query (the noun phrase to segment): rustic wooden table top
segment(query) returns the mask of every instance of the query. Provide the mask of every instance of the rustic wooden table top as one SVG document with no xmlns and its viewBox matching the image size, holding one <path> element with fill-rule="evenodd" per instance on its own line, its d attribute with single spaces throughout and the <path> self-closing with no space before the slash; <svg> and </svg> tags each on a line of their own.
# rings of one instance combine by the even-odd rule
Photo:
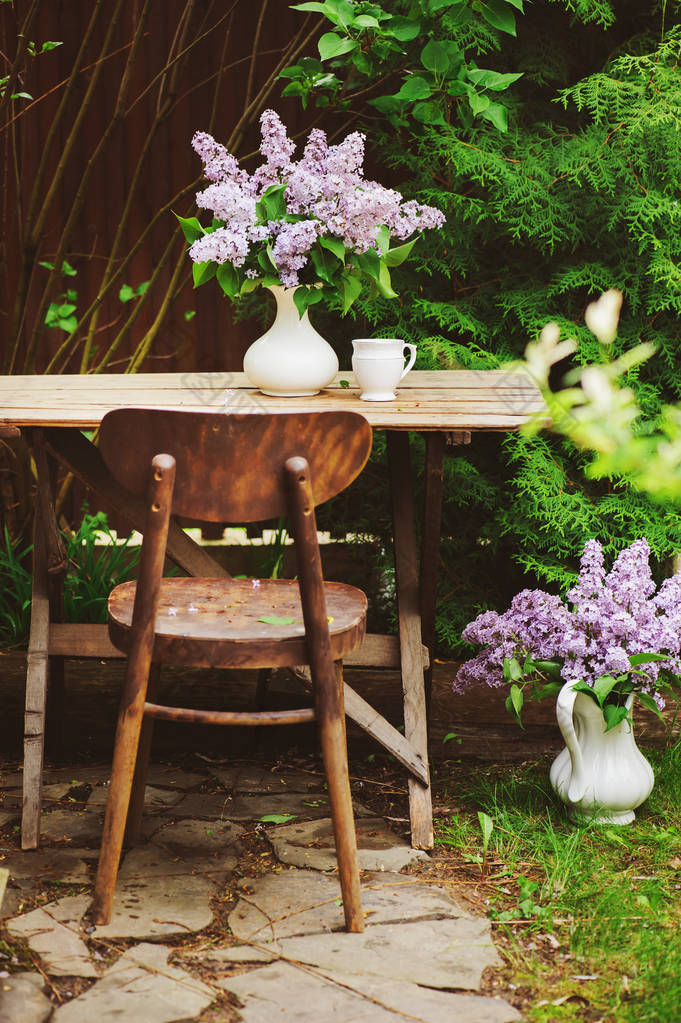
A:
<svg viewBox="0 0 681 1023">
<path fill-rule="evenodd" d="M 286 412 L 344 410 L 361 412 L 374 428 L 432 431 L 481 430 L 515 430 L 534 414 L 546 410 L 538 387 L 523 373 L 509 370 L 455 371 L 411 371 L 399 387 L 395 400 L 386 402 L 362 401 L 352 372 L 340 372 L 329 387 L 312 397 L 288 398 L 266 396 L 250 385 L 243 373 L 182 373 L 6 376 L 0 378 L 0 425 L 90 428 L 98 426 L 106 412 L 119 406 L 240 412 Z"/>
</svg>

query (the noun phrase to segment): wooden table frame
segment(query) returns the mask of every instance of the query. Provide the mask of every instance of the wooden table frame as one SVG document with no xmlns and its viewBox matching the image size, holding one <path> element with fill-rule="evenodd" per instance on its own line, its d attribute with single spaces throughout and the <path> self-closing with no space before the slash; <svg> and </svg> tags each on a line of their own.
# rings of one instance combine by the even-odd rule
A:
<svg viewBox="0 0 681 1023">
<path fill-rule="evenodd" d="M 143 523 L 143 501 L 114 483 L 95 446 L 81 431 L 96 428 L 106 411 L 120 405 L 244 412 L 289 412 L 344 408 L 362 412 L 375 429 L 386 430 L 391 491 L 399 637 L 368 636 L 357 654 L 345 663 L 401 667 L 404 706 L 404 736 L 368 704 L 351 686 L 344 682 L 345 712 L 408 769 L 412 846 L 428 850 L 433 844 L 432 811 L 428 758 L 428 710 L 430 669 L 434 640 L 444 454 L 447 443 L 467 443 L 475 430 L 510 431 L 544 408 L 539 393 L 527 376 L 503 371 L 410 372 L 394 403 L 361 402 L 352 373 L 340 373 L 332 385 L 318 396 L 296 399 L 267 398 L 249 386 L 243 374 L 159 374 L 0 378 L 0 428 L 22 427 L 33 450 L 37 478 L 32 605 L 26 692 L 22 849 L 38 847 L 48 679 L 50 699 L 58 707 L 62 698 L 64 657 L 122 657 L 109 641 L 106 627 L 63 624 L 63 581 L 66 559 L 55 515 L 55 459 L 107 501 L 137 530 Z M 168 555 L 190 575 L 225 576 L 229 574 L 173 522 L 168 539 Z M 425 494 L 420 575 L 416 541 L 413 485 L 410 461 L 409 430 L 426 433 Z"/>
</svg>

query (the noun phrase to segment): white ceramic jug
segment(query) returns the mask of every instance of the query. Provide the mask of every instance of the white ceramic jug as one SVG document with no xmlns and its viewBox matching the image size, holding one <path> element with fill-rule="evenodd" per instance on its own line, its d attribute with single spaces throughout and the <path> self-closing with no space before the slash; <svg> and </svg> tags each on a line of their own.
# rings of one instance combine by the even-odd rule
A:
<svg viewBox="0 0 681 1023">
<path fill-rule="evenodd" d="M 573 813 L 585 815 L 599 823 L 629 824 L 635 819 L 634 809 L 648 797 L 653 788 L 654 778 L 651 766 L 636 745 L 630 721 L 625 720 L 607 732 L 601 709 L 589 695 L 576 692 L 568 682 L 558 695 L 556 708 L 558 724 L 567 746 L 552 763 L 550 779 L 553 789 Z M 632 694 L 625 705 L 630 713 L 633 700 Z"/>
<path fill-rule="evenodd" d="M 353 349 L 352 366 L 355 377 L 360 388 L 360 399 L 368 401 L 387 401 L 395 399 L 397 384 L 413 366 L 416 356 L 416 346 L 399 339 L 353 339 Z M 405 348 L 411 353 L 406 367 L 404 353 Z"/>
</svg>

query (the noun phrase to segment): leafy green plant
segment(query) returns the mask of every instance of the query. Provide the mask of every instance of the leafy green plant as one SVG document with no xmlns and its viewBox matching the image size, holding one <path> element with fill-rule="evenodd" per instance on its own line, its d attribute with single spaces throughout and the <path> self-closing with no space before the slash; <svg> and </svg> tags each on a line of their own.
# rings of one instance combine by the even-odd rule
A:
<svg viewBox="0 0 681 1023">
<path fill-rule="evenodd" d="M 130 538 L 120 542 L 110 529 L 104 511 L 91 515 L 85 511 L 78 529 L 70 534 L 62 534 L 65 546 L 68 565 L 64 581 L 64 612 L 66 621 L 86 623 L 107 623 L 107 596 L 114 586 L 134 576 L 139 557 L 140 547 L 130 545 Z M 23 646 L 29 637 L 32 578 L 30 557 L 33 545 L 23 546 L 11 540 L 8 530 L 4 526 L 0 548 L 0 648 Z"/>
<path fill-rule="evenodd" d="M 100 511 L 92 515 L 85 512 L 76 531 L 66 538 L 66 551 L 69 567 L 65 579 L 64 604 L 66 620 L 81 622 L 102 623 L 107 622 L 107 598 L 114 586 L 134 576 L 140 553 L 140 547 L 130 545 L 130 537 L 120 542 L 109 528 L 105 513 Z"/>
<path fill-rule="evenodd" d="M 278 518 L 274 524 L 274 528 L 270 532 L 268 542 L 263 542 L 254 548 L 255 556 L 255 574 L 259 577 L 277 579 L 282 577 L 283 566 L 289 539 L 289 535 L 286 518 Z"/>
<path fill-rule="evenodd" d="M 380 93 L 367 100 L 396 129 L 414 124 L 435 126 L 448 124 L 455 109 L 457 118 L 469 125 L 479 116 L 505 132 L 508 126 L 508 110 L 497 97 L 522 76 L 522 72 L 500 73 L 492 69 L 479 67 L 472 53 L 482 53 L 498 33 L 516 36 L 516 12 L 523 12 L 524 0 L 493 0 L 471 4 L 464 0 L 404 0 L 388 3 L 341 0 L 293 4 L 295 10 L 320 13 L 333 27 L 318 39 L 319 60 L 307 57 L 280 72 L 280 77 L 289 80 L 281 95 L 298 96 L 305 107 L 311 99 L 319 108 L 337 104 L 342 109 L 351 108 L 356 97 L 367 91 Z M 383 92 L 390 85 L 395 91 Z"/>
<path fill-rule="evenodd" d="M 30 570 L 30 557 L 33 545 L 22 547 L 11 541 L 7 527 L 3 526 L 0 549 L 0 645 L 4 648 L 19 645 L 25 642 L 28 636 L 30 621 L 32 578 Z"/>
<path fill-rule="evenodd" d="M 487 858 L 489 843 L 491 837 L 494 829 L 494 823 L 491 817 L 486 813 L 478 810 L 478 821 L 481 829 L 483 846 L 482 857 L 481 871 L 484 877 L 486 872 L 487 864 Z"/>
</svg>

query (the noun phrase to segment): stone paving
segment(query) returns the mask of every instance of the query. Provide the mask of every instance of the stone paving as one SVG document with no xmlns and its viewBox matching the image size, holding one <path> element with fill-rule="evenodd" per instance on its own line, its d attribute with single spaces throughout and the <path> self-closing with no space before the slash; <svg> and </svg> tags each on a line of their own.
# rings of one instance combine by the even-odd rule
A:
<svg viewBox="0 0 681 1023">
<path fill-rule="evenodd" d="M 0 1023 L 114 1023 L 179 1023 L 185 1021 L 264 1023 L 397 1023 L 406 1019 L 430 1023 L 509 1023 L 521 1017 L 506 1001 L 478 994 L 483 970 L 500 964 L 487 921 L 472 915 L 453 899 L 446 885 L 400 871 L 426 855 L 401 842 L 385 821 L 355 804 L 366 928 L 363 934 L 345 933 L 326 798 L 321 777 L 301 771 L 207 767 L 205 774 L 152 765 L 147 792 L 143 843 L 123 858 L 110 925 L 94 928 L 87 917 L 107 789 L 107 767 L 69 768 L 46 772 L 41 850 L 23 853 L 4 847 L 2 863 L 10 875 L 0 915 L 10 941 L 26 943 L 40 972 L 10 972 L 19 962 L 0 960 Z M 279 863 L 260 877 L 239 876 L 247 833 L 265 835 Z M 5 774 L 1 825 L 19 820 L 21 775 Z M 22 910 L 34 902 L 36 883 L 51 882 L 57 897 L 37 908 Z M 227 927 L 211 929 L 219 903 L 233 901 Z M 76 790 L 79 801 L 64 802 Z M 74 990 L 64 993 L 63 977 Z"/>
</svg>

